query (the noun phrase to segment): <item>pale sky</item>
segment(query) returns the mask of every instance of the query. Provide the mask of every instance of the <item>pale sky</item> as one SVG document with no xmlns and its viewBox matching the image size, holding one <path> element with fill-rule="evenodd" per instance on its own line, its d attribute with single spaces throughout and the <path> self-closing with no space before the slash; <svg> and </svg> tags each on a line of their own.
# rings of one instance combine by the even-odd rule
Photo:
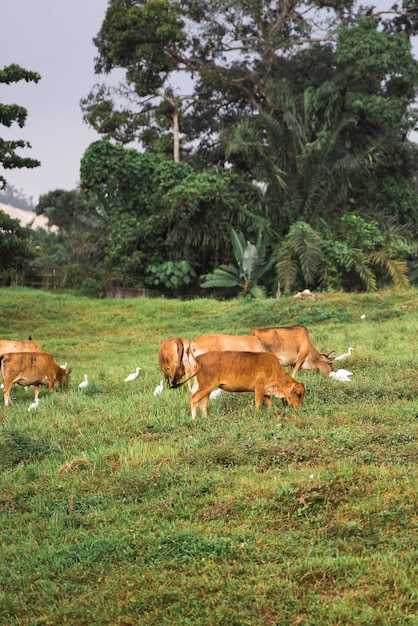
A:
<svg viewBox="0 0 418 626">
<path fill-rule="evenodd" d="M 83 122 L 79 101 L 89 93 L 95 83 L 103 81 L 94 74 L 94 61 L 97 51 L 92 40 L 100 29 L 108 4 L 107 0 L 1 0 L 0 7 L 1 14 L 0 67 L 16 63 L 28 70 L 38 72 L 43 78 L 37 83 L 21 81 L 11 85 L 1 84 L 0 102 L 7 104 L 15 103 L 25 107 L 28 111 L 27 123 L 21 130 L 17 124 L 13 124 L 10 129 L 0 125 L 0 136 L 5 139 L 21 139 L 31 142 L 32 149 L 20 150 L 19 155 L 39 159 L 43 165 L 33 169 L 26 168 L 7 170 L 0 169 L 9 183 L 37 202 L 39 195 L 55 189 L 74 189 L 78 184 L 80 159 L 88 145 L 101 137 Z"/>
<path fill-rule="evenodd" d="M 1 0 L 0 68 L 16 63 L 28 70 L 39 72 L 42 78 L 37 84 L 22 82 L 10 85 L 1 84 L 0 103 L 17 103 L 29 110 L 26 125 L 21 129 L 14 123 L 10 129 L 0 125 L 0 136 L 5 139 L 22 139 L 30 142 L 33 148 L 18 152 L 23 156 L 32 157 L 41 161 L 41 166 L 33 169 L 26 168 L 7 170 L 0 169 L 7 181 L 36 203 L 40 195 L 56 189 L 75 189 L 78 183 L 80 161 L 85 150 L 93 142 L 100 138 L 98 134 L 83 122 L 79 101 L 87 95 L 95 84 L 104 80 L 94 74 L 94 61 L 97 51 L 92 41 L 100 29 L 109 0 Z M 382 8 L 392 4 L 394 0 L 375 0 L 373 4 Z M 416 59 L 418 47 L 414 49 Z"/>
</svg>

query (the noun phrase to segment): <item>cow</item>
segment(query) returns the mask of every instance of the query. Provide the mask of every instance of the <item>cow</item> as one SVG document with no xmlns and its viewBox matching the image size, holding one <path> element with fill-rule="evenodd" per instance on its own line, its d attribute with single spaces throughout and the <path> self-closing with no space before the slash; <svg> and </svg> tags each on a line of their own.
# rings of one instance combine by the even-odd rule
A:
<svg viewBox="0 0 418 626">
<path fill-rule="evenodd" d="M 7 353 L 16 352 L 42 352 L 42 347 L 36 342 L 31 340 L 25 341 L 4 340 L 0 340 L 0 357 Z"/>
<path fill-rule="evenodd" d="M 233 392 L 255 392 L 255 408 L 260 408 L 264 400 L 268 407 L 272 405 L 271 396 L 285 398 L 290 405 L 297 407 L 302 403 L 305 393 L 304 384 L 296 381 L 283 369 L 278 358 L 274 354 L 266 352 L 234 351 L 227 350 L 225 351 L 210 351 L 196 357 L 196 368 L 194 372 L 197 384 L 190 397 L 192 419 L 196 420 L 197 407 L 199 407 L 205 417 L 207 416 L 207 406 L 210 393 L 218 387 L 224 391 Z"/>
<path fill-rule="evenodd" d="M 259 342 L 263 350 L 274 353 L 279 359 L 283 366 L 293 366 L 292 375 L 294 378 L 300 368 L 310 370 L 319 371 L 328 377 L 332 369 L 332 363 L 335 357 L 330 357 L 330 353 L 326 354 L 321 353 L 316 349 L 311 340 L 306 326 L 297 325 L 286 327 L 260 328 L 255 329 L 251 332 L 251 336 L 255 337 Z"/>
<path fill-rule="evenodd" d="M 167 339 L 162 343 L 158 351 L 158 364 L 163 374 L 167 387 L 177 388 L 177 384 L 185 374 L 189 378 L 191 374 L 191 367 L 189 361 L 189 340 L 177 337 Z M 188 382 L 189 389 L 191 389 L 191 382 Z"/>
<path fill-rule="evenodd" d="M 1 372 L 4 382 L 4 388 L 3 390 L 5 407 L 11 403 L 10 392 L 13 384 L 16 383 L 25 386 L 34 385 L 35 402 L 39 395 L 39 385 L 43 385 L 48 386 L 51 394 L 56 386 L 61 386 L 68 382 L 71 369 L 63 369 L 55 362 L 51 354 L 43 352 L 21 352 L 19 353 L 6 353 L 0 357 L 1 365 Z"/>
</svg>

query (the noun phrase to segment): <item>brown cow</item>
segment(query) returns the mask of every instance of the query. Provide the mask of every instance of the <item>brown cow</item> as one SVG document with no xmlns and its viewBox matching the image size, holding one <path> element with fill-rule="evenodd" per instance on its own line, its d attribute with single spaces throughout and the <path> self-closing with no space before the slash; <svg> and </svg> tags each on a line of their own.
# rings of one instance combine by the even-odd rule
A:
<svg viewBox="0 0 418 626">
<path fill-rule="evenodd" d="M 4 340 L 0 340 L 0 357 L 7 353 L 16 352 L 42 352 L 42 349 L 38 343 L 32 340 L 24 341 Z"/>
<path fill-rule="evenodd" d="M 13 384 L 16 383 L 25 386 L 34 385 L 35 401 L 39 395 L 39 385 L 44 385 L 48 386 L 51 394 L 55 386 L 60 385 L 61 386 L 68 381 L 72 369 L 63 369 L 55 362 L 51 354 L 48 353 L 23 352 L 19 353 L 7 353 L 0 357 L 1 365 L 1 371 L 4 382 L 4 397 L 5 407 L 11 403 L 10 392 Z"/>
<path fill-rule="evenodd" d="M 190 401 L 193 421 L 196 417 L 197 407 L 201 409 L 203 415 L 207 416 L 207 406 L 210 393 L 218 387 L 228 392 L 255 392 L 255 405 L 258 409 L 264 400 L 268 406 L 272 406 L 271 396 L 285 398 L 289 404 L 296 407 L 300 405 L 305 395 L 305 388 L 303 384 L 294 380 L 282 367 L 277 357 L 271 353 L 263 352 L 259 353 L 238 351 L 210 351 L 196 357 L 197 368 L 194 373 L 197 381 L 197 388 L 190 397 Z"/>
<path fill-rule="evenodd" d="M 320 353 L 315 347 L 310 339 L 308 331 L 306 327 L 299 325 L 285 327 L 259 328 L 252 331 L 251 335 L 258 339 L 261 345 L 263 350 L 274 353 L 279 359 L 283 366 L 293 366 L 292 375 L 294 378 L 299 368 L 311 370 L 319 371 L 328 376 L 332 370 L 332 364 L 333 358 L 326 354 Z"/>
<path fill-rule="evenodd" d="M 185 374 L 189 378 L 192 373 L 188 357 L 189 351 L 189 340 L 177 337 L 175 338 L 166 339 L 161 345 L 158 352 L 158 362 L 159 366 L 162 371 L 167 386 L 175 388 L 180 380 Z M 189 390 L 191 388 L 191 382 L 188 381 Z"/>
</svg>

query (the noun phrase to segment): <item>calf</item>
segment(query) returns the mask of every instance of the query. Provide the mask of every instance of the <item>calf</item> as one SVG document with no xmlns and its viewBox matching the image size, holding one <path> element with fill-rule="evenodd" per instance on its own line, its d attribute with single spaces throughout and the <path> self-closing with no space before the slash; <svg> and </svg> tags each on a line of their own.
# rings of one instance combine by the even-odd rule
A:
<svg viewBox="0 0 418 626">
<path fill-rule="evenodd" d="M 294 378 L 299 368 L 311 370 L 319 371 L 328 376 L 332 370 L 332 364 L 333 358 L 326 354 L 320 353 L 315 347 L 310 339 L 308 331 L 306 327 L 298 325 L 287 327 L 259 328 L 252 331 L 251 335 L 258 340 L 263 350 L 274 353 L 279 359 L 282 366 L 293 366 L 292 375 Z"/>
<path fill-rule="evenodd" d="M 1 365 L 1 372 L 4 382 L 4 390 L 3 388 L 5 407 L 11 403 L 10 392 L 13 384 L 16 383 L 25 386 L 34 385 L 35 401 L 39 395 L 39 385 L 43 385 L 48 386 L 51 393 L 56 386 L 61 386 L 68 381 L 71 369 L 63 369 L 55 362 L 51 354 L 40 352 L 22 352 L 18 353 L 7 353 L 0 357 Z"/>
<path fill-rule="evenodd" d="M 296 407 L 300 405 L 305 395 L 305 388 L 303 384 L 296 381 L 282 368 L 278 359 L 274 354 L 263 352 L 258 353 L 237 351 L 211 351 L 196 357 L 196 369 L 194 373 L 197 381 L 197 388 L 190 397 L 192 420 L 196 418 L 197 406 L 201 409 L 203 415 L 207 416 L 207 406 L 210 393 L 218 387 L 228 392 L 255 392 L 255 405 L 258 409 L 264 400 L 268 406 L 271 406 L 271 396 L 286 399 L 289 404 Z"/>
</svg>

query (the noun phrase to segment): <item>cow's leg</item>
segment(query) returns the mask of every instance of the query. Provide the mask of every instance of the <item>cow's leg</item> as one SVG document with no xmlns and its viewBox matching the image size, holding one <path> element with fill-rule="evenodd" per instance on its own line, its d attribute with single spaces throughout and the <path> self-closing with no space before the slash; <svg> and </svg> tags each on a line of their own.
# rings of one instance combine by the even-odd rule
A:
<svg viewBox="0 0 418 626">
<path fill-rule="evenodd" d="M 11 403 L 10 392 L 12 385 L 12 383 L 8 384 L 4 383 L 4 387 L 3 391 L 4 395 L 4 403 L 6 407 L 10 405 Z"/>
<path fill-rule="evenodd" d="M 205 417 L 207 414 L 207 408 L 208 398 L 210 393 L 215 387 L 208 389 L 202 390 L 198 388 L 196 392 L 191 395 L 190 400 L 192 414 L 193 421 L 196 417 L 197 407 L 201 408 L 202 411 Z M 204 401 L 206 397 L 206 402 Z"/>
<path fill-rule="evenodd" d="M 305 353 L 299 355 L 295 364 L 292 371 L 292 377 L 294 378 L 299 369 L 301 368 L 309 353 L 310 352 L 303 352 Z"/>
<path fill-rule="evenodd" d="M 263 399 L 268 407 L 271 407 L 272 405 L 272 400 L 270 395 L 265 395 L 264 394 Z"/>
<path fill-rule="evenodd" d="M 39 385 L 36 385 L 35 383 L 34 388 L 34 393 L 35 401 L 39 400 L 38 399 L 39 393 Z M 53 391 L 51 390 L 50 390 L 51 392 Z"/>
<path fill-rule="evenodd" d="M 199 407 L 204 417 L 207 417 L 207 407 L 209 399 L 209 394 L 208 394 L 203 398 L 202 398 L 198 404 Z"/>
<path fill-rule="evenodd" d="M 256 408 L 260 408 L 262 404 L 264 396 L 264 392 L 265 390 L 264 385 L 256 385 L 255 388 L 255 404 Z"/>
</svg>

